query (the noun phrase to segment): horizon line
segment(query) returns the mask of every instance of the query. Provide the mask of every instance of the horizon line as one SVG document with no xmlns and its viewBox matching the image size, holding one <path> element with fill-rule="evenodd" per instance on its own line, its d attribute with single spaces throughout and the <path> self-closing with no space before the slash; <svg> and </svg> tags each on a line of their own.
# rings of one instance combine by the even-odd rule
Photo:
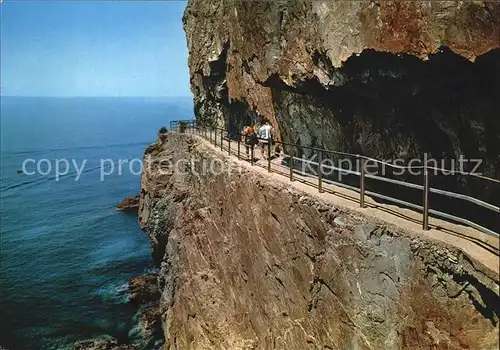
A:
<svg viewBox="0 0 500 350">
<path fill-rule="evenodd" d="M 0 98 L 4 97 L 35 98 L 179 98 L 194 97 L 191 95 L 152 95 L 148 96 L 136 95 L 90 95 L 91 96 L 85 95 L 64 96 L 58 95 L 0 95 Z"/>
</svg>

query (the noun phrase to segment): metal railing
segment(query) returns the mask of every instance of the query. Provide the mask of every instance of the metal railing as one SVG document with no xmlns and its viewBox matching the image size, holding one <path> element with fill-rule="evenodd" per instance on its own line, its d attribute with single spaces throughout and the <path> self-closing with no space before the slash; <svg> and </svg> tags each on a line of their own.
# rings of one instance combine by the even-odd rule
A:
<svg viewBox="0 0 500 350">
<path fill-rule="evenodd" d="M 309 178 L 316 177 L 315 184 L 307 182 L 317 188 L 319 192 L 324 192 L 324 183 L 330 184 L 354 191 L 359 193 L 359 203 L 361 208 L 365 207 L 365 195 L 367 195 L 405 207 L 417 210 L 422 212 L 422 230 L 429 230 L 429 215 L 463 224 L 495 237 L 500 237 L 497 232 L 464 218 L 430 208 L 429 203 L 429 197 L 431 193 L 468 202 L 497 214 L 500 221 L 500 207 L 479 199 L 466 195 L 431 187 L 430 182 L 430 171 L 451 171 L 449 170 L 426 166 L 400 166 L 361 155 L 287 143 L 270 139 L 268 140 L 266 169 L 270 172 L 275 172 L 289 177 L 290 181 L 296 180 L 294 175 L 298 174 Z M 199 125 L 193 120 L 169 122 L 171 131 L 189 132 L 203 137 L 222 150 L 227 141 L 227 152 L 231 155 L 231 142 L 237 142 L 236 155 L 238 159 L 243 159 L 241 148 L 242 139 L 245 135 L 236 133 L 227 138 L 225 129 Z M 422 191 L 422 204 L 420 205 L 372 191 L 367 190 L 365 182 L 369 179 L 417 190 Z M 394 169 L 402 170 L 419 169 L 423 171 L 422 185 L 367 173 L 365 165 L 368 161 Z M 273 145 L 280 145 L 283 149 L 288 148 L 288 154 L 283 154 L 283 162 L 288 161 L 289 174 L 273 171 L 272 164 L 273 155 L 271 149 Z M 326 155 L 349 157 L 356 159 L 359 170 L 348 169 L 325 164 Z M 333 180 L 324 176 L 324 168 L 340 173 L 359 177 L 359 182 L 356 187 L 340 180 Z M 316 175 L 296 169 L 297 162 L 307 163 L 319 170 Z M 319 155 L 317 162 L 298 157 L 299 150 L 315 152 Z M 453 170 L 457 173 L 481 179 L 491 183 L 500 184 L 499 180 L 490 178 L 474 173 L 467 173 Z M 255 145 L 244 144 L 245 148 L 249 147 L 250 156 L 248 160 L 252 166 L 256 164 L 254 153 Z"/>
<path fill-rule="evenodd" d="M 169 128 L 169 130 L 183 131 L 188 128 L 192 128 L 196 126 L 196 120 L 177 120 L 175 121 L 170 121 Z"/>
</svg>

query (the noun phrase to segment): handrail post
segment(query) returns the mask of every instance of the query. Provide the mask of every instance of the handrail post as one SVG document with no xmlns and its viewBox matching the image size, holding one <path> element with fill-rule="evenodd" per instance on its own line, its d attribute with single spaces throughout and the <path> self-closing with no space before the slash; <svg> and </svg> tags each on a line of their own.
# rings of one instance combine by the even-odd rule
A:
<svg viewBox="0 0 500 350">
<path fill-rule="evenodd" d="M 293 182 L 293 175 L 294 157 L 294 150 L 293 146 L 291 146 L 289 158 L 289 166 L 290 172 L 289 177 L 291 182 Z"/>
<path fill-rule="evenodd" d="M 267 156 L 268 158 L 268 172 L 271 172 L 271 155 L 272 139 L 270 138 L 268 138 Z"/>
<path fill-rule="evenodd" d="M 223 150 L 223 129 L 221 129 L 220 132 L 220 148 L 222 152 Z"/>
<path fill-rule="evenodd" d="M 427 231 L 429 228 L 428 223 L 429 225 L 429 216 L 428 218 L 429 210 L 429 175 L 426 163 L 424 166 L 424 170 L 423 199 L 423 230 Z"/>
<path fill-rule="evenodd" d="M 365 207 L 365 159 L 362 157 L 360 157 L 360 207 L 363 208 Z"/>
<path fill-rule="evenodd" d="M 213 143 L 212 136 L 212 130 L 211 127 L 209 133 L 210 131 L 210 143 L 214 144 Z"/>
<path fill-rule="evenodd" d="M 251 148 L 251 164 L 253 167 L 254 163 L 254 146 L 252 143 Z"/>
<path fill-rule="evenodd" d="M 229 137 L 229 133 L 228 135 L 228 155 L 231 155 L 231 138 Z"/>
<path fill-rule="evenodd" d="M 323 171 L 322 166 L 322 152 L 320 151 L 319 150 L 318 168 L 318 189 L 319 193 L 321 193 L 323 192 L 322 187 L 322 180 L 323 176 L 322 171 Z"/>
<path fill-rule="evenodd" d="M 237 155 L 239 161 L 241 158 L 240 154 L 241 136 L 240 137 L 238 140 Z"/>
</svg>

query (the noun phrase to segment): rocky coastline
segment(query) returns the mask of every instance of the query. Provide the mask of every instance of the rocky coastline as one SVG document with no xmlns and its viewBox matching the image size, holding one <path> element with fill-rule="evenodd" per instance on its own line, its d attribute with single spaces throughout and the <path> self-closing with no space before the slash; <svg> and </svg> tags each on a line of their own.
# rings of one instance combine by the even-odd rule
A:
<svg viewBox="0 0 500 350">
<path fill-rule="evenodd" d="M 158 272 L 149 272 L 132 278 L 128 282 L 128 302 L 130 306 L 137 309 L 134 319 L 136 325 L 129 333 L 130 342 L 122 343 L 112 337 L 105 335 L 95 338 L 79 341 L 72 345 L 72 350 L 123 350 L 160 349 L 164 341 L 162 332 L 160 315 L 159 310 L 160 294 L 158 286 Z"/>
<path fill-rule="evenodd" d="M 124 199 L 117 205 L 116 206 L 117 209 L 123 211 L 137 212 L 139 207 L 139 195 L 134 195 L 136 196 L 129 196 Z"/>
<path fill-rule="evenodd" d="M 130 341 L 126 343 L 121 343 L 116 339 L 110 336 L 104 335 L 96 338 L 88 339 L 76 342 L 72 347 L 73 350 L 126 350 L 149 349 L 160 349 L 163 342 L 161 323 L 159 308 L 160 294 L 158 286 L 158 272 L 150 272 L 152 271 L 130 278 L 128 282 L 128 303 L 137 310 L 134 317 L 135 327 L 129 331 L 129 337 Z M 137 213 L 139 208 L 139 195 L 134 196 L 129 196 L 122 200 L 116 207 L 120 211 Z"/>
<path fill-rule="evenodd" d="M 136 345 L 144 349 L 159 349 L 163 343 L 163 337 L 161 325 L 160 310 L 159 304 L 161 295 L 158 285 L 158 272 L 151 272 L 140 276 L 134 277 L 129 280 L 129 289 L 130 291 L 129 302 L 138 307 L 138 311 L 136 315 L 137 321 L 137 328 L 134 330 L 140 340 Z"/>
<path fill-rule="evenodd" d="M 136 346 L 125 344 L 120 344 L 115 338 L 103 336 L 96 339 L 90 339 L 77 342 L 73 345 L 73 350 L 136 350 Z"/>
<path fill-rule="evenodd" d="M 139 221 L 151 240 L 153 260 L 160 269 L 157 281 L 161 295 L 159 309 L 166 349 L 245 349 L 271 348 L 284 349 L 325 348 L 394 349 L 403 348 L 498 349 L 499 291 L 498 269 L 484 265 L 455 247 L 370 217 L 298 189 L 252 167 L 233 160 L 201 140 L 185 135 L 170 133 L 164 143 L 155 143 L 146 150 L 145 156 L 153 155 L 152 162 L 167 159 L 173 163 L 180 159 L 199 161 L 200 165 L 216 159 L 237 172 L 210 174 L 197 167 L 180 172 L 161 172 L 152 167 L 142 175 Z M 136 289 L 145 290 L 139 282 Z"/>
</svg>

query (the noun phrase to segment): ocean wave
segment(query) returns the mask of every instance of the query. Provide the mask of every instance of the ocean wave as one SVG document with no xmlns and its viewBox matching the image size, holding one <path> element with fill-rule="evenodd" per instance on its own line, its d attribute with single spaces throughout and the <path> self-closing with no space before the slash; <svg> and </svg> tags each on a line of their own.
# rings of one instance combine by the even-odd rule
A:
<svg viewBox="0 0 500 350">
<path fill-rule="evenodd" d="M 41 178 L 37 178 L 33 180 L 14 184 L 6 186 L 0 188 L 0 190 L 4 195 L 4 192 L 14 189 L 20 188 L 21 187 L 32 186 L 50 181 L 56 179 L 56 175 L 52 175 L 48 176 L 44 176 Z M 58 175 L 59 179 L 63 179 L 69 177 L 77 175 L 77 171 L 73 171 L 63 175 Z M 82 174 L 87 173 L 93 172 L 100 169 L 101 165 L 86 169 L 81 172 Z M 1 196 L 1 198 L 5 198 L 8 196 Z"/>
<path fill-rule="evenodd" d="M 71 151 L 75 150 L 92 149 L 100 149 L 120 147 L 139 146 L 145 146 L 150 144 L 153 140 L 151 141 L 147 141 L 127 143 L 115 144 L 100 145 L 88 146 L 66 147 L 60 148 L 45 148 L 47 149 L 42 148 L 30 150 L 26 150 L 6 152 L 2 152 L 2 156 L 20 155 L 27 154 L 39 154 L 48 152 Z"/>
<path fill-rule="evenodd" d="M 100 299 L 100 300 L 109 302 L 110 301 L 114 303 L 123 304 L 128 303 L 130 295 L 129 290 L 129 285 L 128 280 L 127 282 L 113 283 L 105 285 L 97 289 L 92 294 Z"/>
<path fill-rule="evenodd" d="M 36 155 L 41 154 L 45 152 L 43 149 L 35 149 L 33 150 L 27 150 L 8 152 L 2 152 L 2 158 L 6 158 L 10 156 L 21 155 L 27 154 Z"/>
<path fill-rule="evenodd" d="M 87 269 L 87 273 L 102 277 L 107 276 L 111 277 L 123 272 L 139 273 L 143 273 L 151 267 L 150 262 L 151 264 L 149 252 L 129 253 L 125 251 L 121 254 L 122 260 L 110 259 L 103 259 L 102 251 L 98 251 L 93 253 L 95 263 Z"/>
</svg>

